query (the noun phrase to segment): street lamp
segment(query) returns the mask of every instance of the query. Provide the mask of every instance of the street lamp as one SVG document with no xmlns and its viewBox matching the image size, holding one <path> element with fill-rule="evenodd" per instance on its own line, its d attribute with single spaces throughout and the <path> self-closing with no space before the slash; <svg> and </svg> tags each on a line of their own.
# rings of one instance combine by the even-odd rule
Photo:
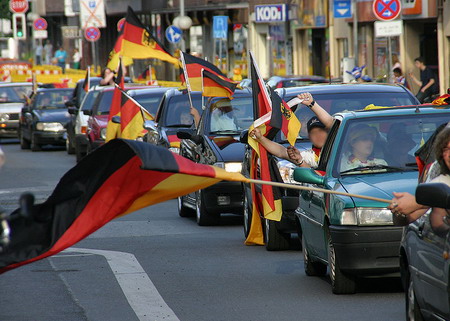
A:
<svg viewBox="0 0 450 321">
<path fill-rule="evenodd" d="M 192 19 L 188 16 L 185 15 L 185 11 L 184 0 L 180 0 L 180 15 L 176 17 L 173 21 L 173 25 L 183 30 L 188 30 L 192 25 Z M 185 49 L 185 44 L 184 37 L 182 37 L 181 44 L 181 49 L 184 53 Z"/>
</svg>

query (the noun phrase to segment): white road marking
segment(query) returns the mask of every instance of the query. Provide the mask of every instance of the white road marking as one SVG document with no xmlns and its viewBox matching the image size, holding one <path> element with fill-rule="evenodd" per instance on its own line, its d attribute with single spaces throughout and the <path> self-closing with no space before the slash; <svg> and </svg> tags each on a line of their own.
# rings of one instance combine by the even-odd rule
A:
<svg viewBox="0 0 450 321">
<path fill-rule="evenodd" d="M 115 251 L 99 250 L 79 248 L 70 248 L 65 250 L 62 254 L 69 253 L 79 253 L 100 255 L 105 257 L 121 288 L 131 307 L 139 319 L 143 321 L 156 321 L 160 320 L 179 321 L 178 317 L 174 313 L 161 296 L 156 288 L 134 255 L 130 253 Z M 57 257 L 65 257 L 65 255 L 58 255 Z"/>
</svg>

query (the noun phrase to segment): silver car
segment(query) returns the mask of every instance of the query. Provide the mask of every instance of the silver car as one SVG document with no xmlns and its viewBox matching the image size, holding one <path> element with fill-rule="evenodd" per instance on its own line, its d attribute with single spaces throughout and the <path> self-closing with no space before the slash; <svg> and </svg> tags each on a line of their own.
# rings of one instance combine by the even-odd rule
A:
<svg viewBox="0 0 450 321">
<path fill-rule="evenodd" d="M 32 90 L 32 84 L 28 82 L 24 82 L 22 83 L 0 83 L 0 138 L 18 137 L 19 116 L 20 112 Z"/>
</svg>

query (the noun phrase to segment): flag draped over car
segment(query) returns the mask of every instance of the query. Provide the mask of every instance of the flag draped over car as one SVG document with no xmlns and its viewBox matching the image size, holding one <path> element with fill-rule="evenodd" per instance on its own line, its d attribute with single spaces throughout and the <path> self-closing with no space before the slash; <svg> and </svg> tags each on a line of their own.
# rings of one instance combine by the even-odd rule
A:
<svg viewBox="0 0 450 321">
<path fill-rule="evenodd" d="M 170 54 L 164 47 L 151 33 L 142 23 L 134 12 L 131 7 L 128 7 L 126 18 L 124 25 L 124 29 L 121 52 L 122 56 L 141 59 L 152 58 L 158 59 L 169 62 L 177 66 L 180 64 L 178 59 Z"/>
<path fill-rule="evenodd" d="M 181 67 L 186 69 L 184 70 L 180 70 L 180 76 L 182 83 L 186 83 L 186 74 L 189 79 L 190 90 L 195 91 L 202 91 L 204 96 L 211 97 L 231 97 L 233 94 L 238 84 L 227 77 L 220 71 L 220 69 L 211 63 L 203 59 L 184 53 L 182 53 L 184 60 L 184 66 Z"/>
<path fill-rule="evenodd" d="M 115 86 L 112 99 L 109 113 L 107 126 L 106 133 L 106 137 L 105 141 L 107 142 L 113 139 L 121 137 L 120 135 L 121 131 L 121 125 L 113 122 L 112 119 L 115 116 L 121 116 L 122 96 L 122 91 L 124 88 L 124 81 L 123 70 L 122 66 L 121 59 L 119 59 L 119 65 L 118 74 L 115 80 Z"/>
<path fill-rule="evenodd" d="M 120 113 L 121 125 L 121 132 L 120 136 L 121 138 L 134 140 L 141 137 L 145 134 L 144 125 L 145 120 L 154 120 L 153 116 L 143 107 L 136 101 L 127 94 L 121 90 L 121 109 Z"/>
<path fill-rule="evenodd" d="M 164 148 L 142 142 L 118 139 L 105 144 L 84 158 L 63 176 L 51 195 L 44 203 L 35 205 L 31 209 L 30 218 L 20 217 L 10 222 L 11 231 L 11 240 L 7 248 L 0 255 L 0 273 L 51 256 L 73 245 L 114 219 L 145 207 L 202 189 L 223 180 L 245 181 L 245 177 L 238 173 L 230 173 L 220 168 L 208 165 L 197 164 Z"/>
</svg>

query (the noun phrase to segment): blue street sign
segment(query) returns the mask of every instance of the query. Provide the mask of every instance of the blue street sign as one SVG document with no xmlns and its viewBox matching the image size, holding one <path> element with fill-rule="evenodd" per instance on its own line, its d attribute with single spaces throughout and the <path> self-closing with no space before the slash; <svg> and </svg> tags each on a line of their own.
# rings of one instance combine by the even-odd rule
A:
<svg viewBox="0 0 450 321">
<path fill-rule="evenodd" d="M 351 0 L 334 0 L 334 18 L 350 18 L 352 17 L 351 4 Z"/>
<path fill-rule="evenodd" d="M 214 16 L 213 19 L 213 38 L 216 39 L 227 39 L 228 29 L 228 16 Z"/>
<path fill-rule="evenodd" d="M 165 35 L 168 41 L 172 43 L 177 43 L 181 41 L 182 37 L 182 30 L 177 27 L 173 25 L 172 25 L 168 27 L 165 32 Z"/>
</svg>

